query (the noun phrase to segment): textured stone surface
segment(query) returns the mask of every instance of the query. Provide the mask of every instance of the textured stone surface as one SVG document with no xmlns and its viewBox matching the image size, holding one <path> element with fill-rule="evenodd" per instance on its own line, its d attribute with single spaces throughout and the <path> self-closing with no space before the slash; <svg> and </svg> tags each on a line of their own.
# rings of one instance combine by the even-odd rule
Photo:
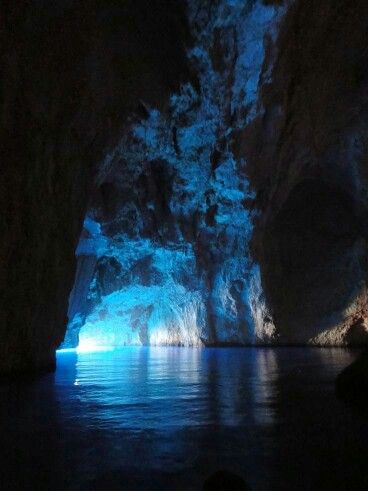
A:
<svg viewBox="0 0 368 491">
<path fill-rule="evenodd" d="M 360 0 L 293 1 L 229 0 L 188 2 L 189 31 L 179 2 L 149 1 L 106 2 L 26 1 L 2 3 L 1 20 L 1 142 L 2 170 L 0 188 L 2 230 L 0 286 L 0 372 L 49 368 L 54 364 L 54 351 L 64 337 L 68 294 L 76 277 L 69 307 L 69 328 L 65 344 L 76 345 L 80 326 L 86 343 L 99 337 L 99 343 L 204 344 L 361 344 L 367 342 L 367 124 L 368 80 L 366 40 L 367 2 Z M 77 252 L 78 270 L 74 255 L 86 210 L 88 214 Z M 191 34 L 193 43 L 188 55 L 191 71 L 183 47 Z"/>
<path fill-rule="evenodd" d="M 199 91 L 188 85 L 171 98 L 168 114 L 149 108 L 146 119 L 133 123 L 100 172 L 100 187 L 88 211 L 100 224 L 107 245 L 99 258 L 89 293 L 90 309 L 85 318 L 82 343 L 133 344 L 143 342 L 136 329 L 136 312 L 141 311 L 147 344 L 282 344 L 359 345 L 368 342 L 366 321 L 367 231 L 366 135 L 367 83 L 364 18 L 367 8 L 364 3 L 339 2 L 307 5 L 302 2 L 191 2 L 189 23 L 195 44 L 189 55 L 199 80 Z"/>
<path fill-rule="evenodd" d="M 184 17 L 180 11 L 180 3 L 153 1 L 102 2 L 92 1 L 77 2 L 65 1 L 26 1 L 2 2 L 0 15 L 1 29 L 1 168 L 0 187 L 2 238 L 0 248 L 1 267 L 0 280 L 0 373 L 51 368 L 54 364 L 54 353 L 65 332 L 67 302 L 75 271 L 74 252 L 80 232 L 97 165 L 120 137 L 129 114 L 134 110 L 140 110 L 141 99 L 163 108 L 168 94 L 179 87 L 180 81 L 188 76 L 183 44 L 186 38 Z"/>
<path fill-rule="evenodd" d="M 239 154 L 247 156 L 248 163 L 247 172 L 257 192 L 256 205 L 258 212 L 253 247 L 254 255 L 261 264 L 262 284 L 282 342 L 304 343 L 309 340 L 318 344 L 338 344 L 367 342 L 367 332 L 364 319 L 366 315 L 367 245 L 367 139 L 368 81 L 365 19 L 368 13 L 367 2 L 298 2 L 291 5 L 284 19 L 276 45 L 270 48 L 270 57 L 274 57 L 271 83 L 265 83 L 262 90 L 262 104 L 264 111 L 240 137 Z M 361 316 L 363 320 L 357 329 L 357 320 Z"/>
<path fill-rule="evenodd" d="M 193 68 L 198 75 L 198 90 L 188 83 L 172 96 L 166 115 L 155 108 L 148 108 L 147 118 L 133 122 L 125 136 L 105 161 L 99 176 L 100 185 L 92 200 L 88 216 L 99 224 L 102 236 L 93 244 L 82 237 L 79 250 L 80 254 L 90 254 L 95 247 L 97 261 L 95 274 L 88 294 L 90 309 L 81 332 L 81 349 L 96 345 L 147 344 L 212 345 L 272 342 L 274 327 L 263 298 L 258 267 L 251 260 L 249 246 L 252 230 L 252 193 L 244 171 L 246 164 L 243 158 L 235 159 L 231 147 L 234 133 L 251 122 L 257 114 L 258 83 L 265 54 L 265 37 L 274 30 L 284 10 L 264 5 L 260 2 L 190 2 L 189 23 L 193 38 L 193 47 L 189 54 Z M 70 330 L 76 325 L 73 316 L 70 320 Z M 98 247 L 105 240 L 105 251 Z"/>
</svg>

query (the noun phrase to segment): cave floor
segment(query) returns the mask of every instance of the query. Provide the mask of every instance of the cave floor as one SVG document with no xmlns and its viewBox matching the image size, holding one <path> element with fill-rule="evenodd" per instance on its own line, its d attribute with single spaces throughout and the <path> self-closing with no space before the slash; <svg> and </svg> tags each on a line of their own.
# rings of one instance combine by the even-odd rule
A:
<svg viewBox="0 0 368 491">
<path fill-rule="evenodd" d="M 1 450 L 0 489 L 75 489 L 182 490 L 201 489 L 201 484 L 208 475 L 219 469 L 227 469 L 242 475 L 254 490 L 345 489 L 367 489 L 368 420 L 354 414 L 334 397 L 334 380 L 337 373 L 356 358 L 356 352 L 342 349 L 298 348 L 208 348 L 204 349 L 170 348 L 126 348 L 116 351 L 92 353 L 58 353 L 58 371 L 32 382 L 20 382 L 0 386 L 1 420 L 0 424 Z"/>
</svg>

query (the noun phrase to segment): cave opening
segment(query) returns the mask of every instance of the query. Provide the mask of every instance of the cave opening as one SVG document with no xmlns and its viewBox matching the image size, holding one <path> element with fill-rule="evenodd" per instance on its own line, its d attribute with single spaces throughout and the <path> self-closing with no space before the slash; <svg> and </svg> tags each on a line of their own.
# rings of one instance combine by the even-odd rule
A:
<svg viewBox="0 0 368 491">
<path fill-rule="evenodd" d="M 275 328 L 262 298 L 259 269 L 250 256 L 253 211 L 244 204 L 253 200 L 255 194 L 244 171 L 245 159 L 235 155 L 235 136 L 256 117 L 257 85 L 261 76 L 266 47 L 263 38 L 282 14 L 280 7 L 259 2 L 221 2 L 210 8 L 193 2 L 188 4 L 188 23 L 193 45 L 187 54 L 193 77 L 175 92 L 170 93 L 168 103 L 159 107 L 142 99 L 137 110 L 133 112 L 124 128 L 124 134 L 100 165 L 76 254 L 78 263 L 74 285 L 69 299 L 68 326 L 62 348 L 97 349 L 105 346 L 148 345 L 201 346 L 206 345 L 246 345 L 271 339 Z"/>
<path fill-rule="evenodd" d="M 109 489 L 177 491 L 223 489 L 282 490 L 367 489 L 368 428 L 367 424 L 368 356 L 362 349 L 368 345 L 368 99 L 367 0 L 90 0 L 5 0 L 0 3 L 0 198 L 2 239 L 0 249 L 0 489 Z"/>
</svg>

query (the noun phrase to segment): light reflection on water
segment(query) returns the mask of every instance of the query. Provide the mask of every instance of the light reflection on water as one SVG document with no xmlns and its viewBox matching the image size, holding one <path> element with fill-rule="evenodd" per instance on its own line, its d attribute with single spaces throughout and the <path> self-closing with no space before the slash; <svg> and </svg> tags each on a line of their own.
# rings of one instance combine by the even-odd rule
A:
<svg viewBox="0 0 368 491">
<path fill-rule="evenodd" d="M 118 428 L 141 429 L 158 428 L 171 429 L 216 424 L 226 426 L 236 426 L 248 423 L 250 418 L 261 425 L 269 425 L 273 423 L 273 414 L 272 401 L 274 397 L 274 380 L 277 375 L 277 359 L 274 353 L 269 350 L 206 349 L 162 347 L 131 347 L 110 352 L 78 353 L 74 380 L 66 378 L 62 366 L 69 363 L 68 357 L 60 353 L 58 359 L 59 369 L 56 375 L 56 383 L 60 386 L 74 384 L 74 395 L 84 406 L 84 412 L 79 416 L 86 420 L 93 418 L 103 424 Z M 246 353 L 247 363 L 242 362 L 242 358 Z"/>
<path fill-rule="evenodd" d="M 284 489 L 323 489 L 325 479 L 341 484 L 360 474 L 357 455 L 364 459 L 363 468 L 368 456 L 368 430 L 366 422 L 358 420 L 335 399 L 333 382 L 338 372 L 355 358 L 356 353 L 341 349 L 269 349 L 243 348 L 217 349 L 132 347 L 115 351 L 91 353 L 59 353 L 57 372 L 34 382 L 0 387 L 0 425 L 3 455 L 0 473 L 0 489 L 29 489 L 29 482 L 43 483 L 40 489 L 74 489 L 183 490 L 198 489 L 207 475 L 222 467 L 246 476 L 253 490 Z"/>
</svg>

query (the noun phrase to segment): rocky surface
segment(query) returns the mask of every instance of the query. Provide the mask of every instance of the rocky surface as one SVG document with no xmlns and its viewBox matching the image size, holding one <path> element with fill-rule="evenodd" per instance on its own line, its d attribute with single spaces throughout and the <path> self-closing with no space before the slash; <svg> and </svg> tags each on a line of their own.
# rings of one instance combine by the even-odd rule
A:
<svg viewBox="0 0 368 491">
<path fill-rule="evenodd" d="M 77 332 L 84 317 L 80 338 L 80 349 L 89 349 L 94 345 L 153 344 L 197 345 L 243 344 L 272 342 L 274 327 L 263 298 L 258 265 L 251 260 L 249 247 L 252 234 L 252 201 L 254 196 L 245 173 L 246 163 L 244 159 L 235 159 L 231 146 L 234 135 L 249 124 L 257 115 L 258 82 L 260 78 L 265 54 L 265 37 L 274 35 L 277 23 L 285 10 L 256 2 L 190 2 L 189 21 L 194 46 L 188 54 L 199 81 L 197 89 L 188 83 L 172 96 L 167 114 L 154 107 L 147 105 L 147 118 L 132 122 L 122 141 L 106 158 L 99 173 L 99 188 L 91 202 L 87 221 L 94 221 L 101 234 L 94 243 L 82 237 L 78 251 L 81 261 L 96 249 L 95 273 L 85 297 L 89 307 L 89 312 L 75 312 L 70 318 L 69 332 Z M 67 338 L 63 346 L 71 346 Z"/>
<path fill-rule="evenodd" d="M 367 5 L 344 2 L 307 5 L 302 2 L 221 1 L 215 2 L 190 2 L 189 25 L 194 41 L 189 57 L 198 76 L 199 88 L 188 83 L 172 96 L 167 114 L 148 105 L 146 118 L 132 122 L 125 135 L 101 166 L 98 189 L 87 215 L 99 225 L 105 249 L 96 246 L 96 268 L 85 298 L 89 307 L 70 318 L 70 328 L 75 345 L 81 324 L 81 345 L 88 349 L 97 344 L 181 344 L 185 345 L 264 344 L 360 345 L 368 342 L 366 285 L 367 249 L 366 119 L 367 81 L 364 21 Z"/>
<path fill-rule="evenodd" d="M 55 350 L 62 340 L 65 332 L 67 303 L 75 272 L 74 256 L 98 164 L 121 137 L 129 114 L 142 111 L 141 99 L 164 109 L 168 95 L 179 88 L 180 83 L 189 77 L 184 47 L 187 36 L 185 17 L 179 3 L 153 1 L 101 2 L 90 0 L 84 2 L 26 0 L 18 2 L 4 1 L 0 6 L 1 64 L 1 159 L 0 198 L 2 233 L 0 248 L 1 267 L 0 276 L 0 374 L 11 372 L 50 369 L 55 365 Z"/>
<path fill-rule="evenodd" d="M 247 156 L 248 170 L 252 185 L 257 189 L 256 206 L 258 210 L 253 245 L 254 256 L 261 265 L 262 284 L 282 342 L 328 344 L 367 343 L 366 317 L 367 239 L 367 139 L 368 81 L 365 18 L 368 12 L 368 5 L 364 2 L 312 2 L 291 3 L 280 31 L 271 82 L 263 85 L 261 99 L 264 112 L 240 135 L 238 154 Z"/>
<path fill-rule="evenodd" d="M 26 1 L 1 4 L 2 107 L 1 140 L 2 163 L 1 194 L 3 237 L 0 247 L 1 266 L 0 373 L 53 367 L 55 350 L 64 336 L 69 291 L 68 328 L 63 347 L 84 346 L 111 344 L 177 344 L 181 345 L 276 344 L 354 345 L 367 343 L 367 148 L 368 54 L 366 47 L 368 5 L 362 0 L 293 1 L 227 0 L 188 2 L 186 14 L 180 2 L 143 1 L 112 2 Z"/>
</svg>

